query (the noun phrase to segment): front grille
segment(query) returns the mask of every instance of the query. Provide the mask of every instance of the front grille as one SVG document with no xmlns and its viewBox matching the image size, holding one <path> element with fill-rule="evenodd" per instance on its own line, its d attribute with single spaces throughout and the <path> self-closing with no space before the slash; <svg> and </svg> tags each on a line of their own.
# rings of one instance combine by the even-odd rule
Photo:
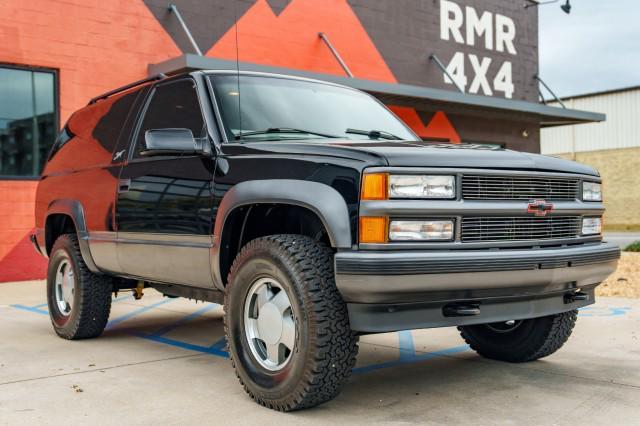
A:
<svg viewBox="0 0 640 426">
<path fill-rule="evenodd" d="M 487 175 L 462 175 L 462 195 L 464 199 L 491 200 L 528 200 L 535 199 L 558 200 L 572 200 L 578 198 L 578 180 L 555 177 L 513 176 Z"/>
<path fill-rule="evenodd" d="M 581 229 L 581 221 L 579 216 L 553 216 L 549 217 L 463 217 L 461 225 L 461 242 L 519 241 L 528 240 L 540 240 L 569 239 L 579 237 Z"/>
</svg>

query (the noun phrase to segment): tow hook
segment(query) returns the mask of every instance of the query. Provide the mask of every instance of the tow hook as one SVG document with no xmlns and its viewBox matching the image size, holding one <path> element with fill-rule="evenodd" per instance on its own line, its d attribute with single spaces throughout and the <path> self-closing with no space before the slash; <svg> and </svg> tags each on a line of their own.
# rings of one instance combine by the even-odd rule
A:
<svg viewBox="0 0 640 426">
<path fill-rule="evenodd" d="M 589 300 L 589 295 L 585 293 L 581 292 L 574 292 L 576 293 L 572 293 L 566 294 L 564 296 L 564 303 L 567 304 L 573 303 L 577 301 L 584 301 Z"/>
<path fill-rule="evenodd" d="M 134 293 L 133 295 L 135 300 L 139 300 L 143 297 L 144 293 L 143 294 L 144 286 L 144 281 L 138 281 L 136 288 L 134 289 Z"/>
<path fill-rule="evenodd" d="M 480 311 L 479 304 L 456 303 L 454 304 L 448 304 L 443 307 L 443 314 L 445 317 L 472 316 L 479 315 Z"/>
</svg>

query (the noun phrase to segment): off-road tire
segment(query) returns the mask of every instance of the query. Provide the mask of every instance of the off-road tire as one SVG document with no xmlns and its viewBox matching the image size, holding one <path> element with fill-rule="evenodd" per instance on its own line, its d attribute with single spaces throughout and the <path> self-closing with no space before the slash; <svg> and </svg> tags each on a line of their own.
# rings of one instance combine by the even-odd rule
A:
<svg viewBox="0 0 640 426">
<path fill-rule="evenodd" d="M 529 362 L 551 355 L 563 346 L 571 334 L 577 319 L 577 309 L 567 312 L 521 321 L 517 327 L 510 331 L 504 331 L 498 332 L 486 324 L 457 327 L 464 340 L 480 355 L 486 358 L 514 363 Z"/>
<path fill-rule="evenodd" d="M 225 312 L 224 321 L 229 355 L 239 380 L 248 394 L 259 404 L 278 411 L 291 411 L 315 406 L 330 400 L 337 396 L 346 380 L 350 375 L 357 356 L 357 338 L 350 328 L 346 306 L 335 285 L 333 269 L 333 253 L 331 249 L 309 237 L 297 235 L 274 235 L 253 240 L 243 247 L 232 265 L 225 294 Z M 244 329 L 243 306 L 250 287 L 255 280 L 266 276 L 277 279 L 286 288 L 296 319 L 296 342 L 291 359 L 281 371 L 273 372 L 261 367 L 250 351 Z"/>
<path fill-rule="evenodd" d="M 50 316 L 54 330 L 60 337 L 71 340 L 91 338 L 99 336 L 103 331 L 109 318 L 113 285 L 113 279 L 108 276 L 95 274 L 90 271 L 83 260 L 80 250 L 77 236 L 73 234 L 62 234 L 55 242 L 52 249 L 48 266 L 47 283 L 47 297 Z M 54 294 L 55 281 L 58 265 L 65 259 L 71 262 L 74 272 L 74 296 L 73 305 L 68 316 L 62 315 L 56 303 Z"/>
</svg>

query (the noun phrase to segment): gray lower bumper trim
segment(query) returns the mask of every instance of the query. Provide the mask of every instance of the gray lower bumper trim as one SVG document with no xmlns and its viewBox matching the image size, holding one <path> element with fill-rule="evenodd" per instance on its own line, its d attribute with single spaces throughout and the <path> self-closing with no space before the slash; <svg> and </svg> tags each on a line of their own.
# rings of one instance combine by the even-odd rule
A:
<svg viewBox="0 0 640 426">
<path fill-rule="evenodd" d="M 528 319 L 551 315 L 576 309 L 594 303 L 594 287 L 582 291 L 589 297 L 585 300 L 573 301 L 568 303 L 564 292 L 540 296 L 534 299 L 502 300 L 487 300 L 478 302 L 479 314 L 471 316 L 445 316 L 445 310 L 446 302 L 421 304 L 387 305 L 369 304 L 347 304 L 350 320 L 350 326 L 355 331 L 363 333 L 377 333 L 413 329 L 482 324 L 512 320 Z"/>
<path fill-rule="evenodd" d="M 527 295 L 533 297 L 543 292 L 561 288 L 578 288 L 601 283 L 615 270 L 620 249 L 610 244 L 603 243 L 575 248 L 527 250 L 505 250 L 468 253 L 453 252 L 383 253 L 343 252 L 336 254 L 336 284 L 345 302 L 366 303 L 406 303 L 435 301 L 434 293 L 445 292 L 473 295 L 490 289 L 497 296 Z M 378 268 L 388 273 L 373 273 L 367 270 L 355 275 L 352 271 L 346 272 L 340 266 L 344 259 L 364 261 L 367 265 L 374 258 L 379 262 Z M 401 261 L 408 263 L 433 263 L 434 269 L 430 270 L 402 268 L 397 271 L 386 270 Z M 525 269 L 503 264 L 510 260 L 517 261 L 524 259 L 531 265 Z M 487 265 L 493 265 L 493 269 L 486 270 L 479 267 L 479 257 Z M 468 266 L 464 273 L 452 263 Z M 448 267 L 440 267 L 438 262 L 444 262 Z M 536 263 L 530 263 L 532 259 L 536 259 Z"/>
</svg>

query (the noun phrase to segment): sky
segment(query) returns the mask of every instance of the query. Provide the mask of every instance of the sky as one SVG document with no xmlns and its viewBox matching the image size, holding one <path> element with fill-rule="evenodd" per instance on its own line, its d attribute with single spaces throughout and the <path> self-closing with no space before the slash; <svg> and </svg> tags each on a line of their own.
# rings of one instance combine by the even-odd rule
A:
<svg viewBox="0 0 640 426">
<path fill-rule="evenodd" d="M 572 11 L 568 16 L 559 8 L 566 0 L 539 7 L 539 75 L 559 97 L 640 85 L 640 0 L 571 0 Z"/>
</svg>

